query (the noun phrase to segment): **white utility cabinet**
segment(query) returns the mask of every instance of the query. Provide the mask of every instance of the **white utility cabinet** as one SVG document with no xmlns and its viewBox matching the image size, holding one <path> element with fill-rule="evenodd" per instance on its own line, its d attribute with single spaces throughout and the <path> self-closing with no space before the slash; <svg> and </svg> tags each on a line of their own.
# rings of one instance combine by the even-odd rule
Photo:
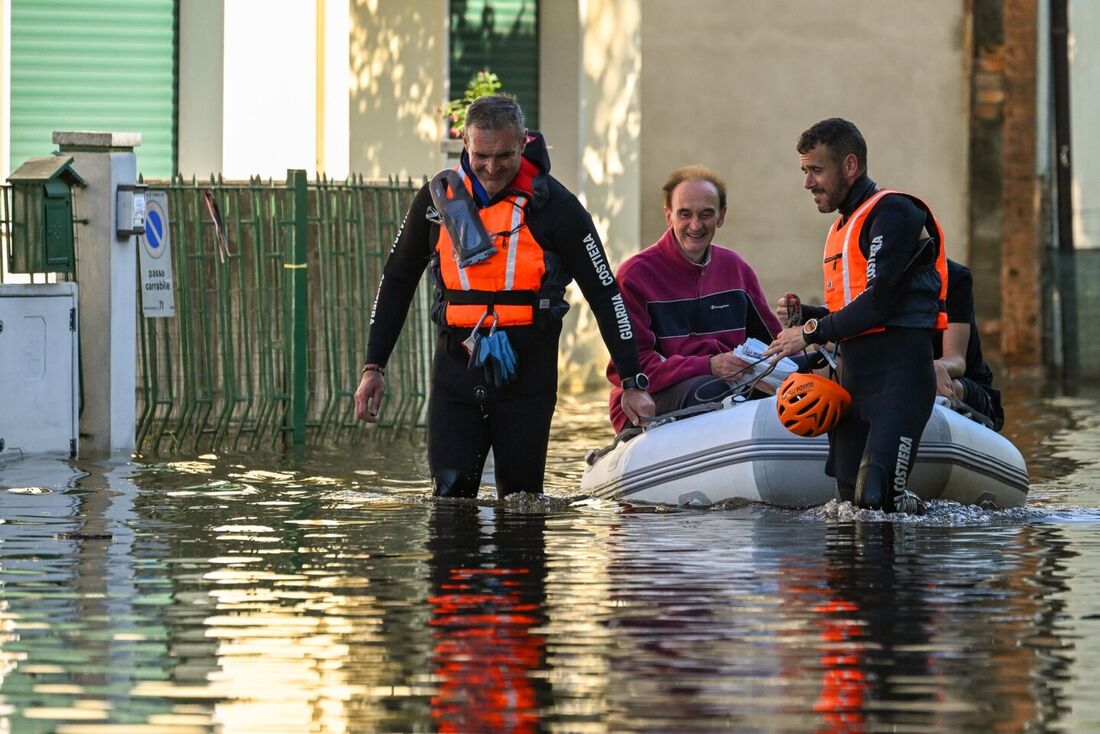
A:
<svg viewBox="0 0 1100 734">
<path fill-rule="evenodd" d="M 74 282 L 48 284 L 16 284 L 0 285 L 0 459 L 16 454 L 60 454 L 73 457 L 78 455 L 79 408 L 77 304 L 77 287 Z"/>
</svg>

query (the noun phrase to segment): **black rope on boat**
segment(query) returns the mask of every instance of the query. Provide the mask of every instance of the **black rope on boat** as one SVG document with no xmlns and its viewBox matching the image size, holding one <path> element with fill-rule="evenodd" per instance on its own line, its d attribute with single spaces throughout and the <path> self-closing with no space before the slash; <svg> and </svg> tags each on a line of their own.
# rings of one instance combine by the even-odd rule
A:
<svg viewBox="0 0 1100 734">
<path fill-rule="evenodd" d="M 619 444 L 627 441 L 644 432 L 644 428 L 641 427 L 631 426 L 616 434 L 612 443 L 599 449 L 590 450 L 585 457 L 585 461 L 589 466 L 594 465 L 598 459 L 614 450 Z"/>
<path fill-rule="evenodd" d="M 643 426 L 633 426 L 626 428 L 616 435 L 612 443 L 599 449 L 590 450 L 585 456 L 585 460 L 588 465 L 593 465 L 598 459 L 614 450 L 620 444 L 630 440 L 650 429 L 686 418 L 723 409 L 724 402 L 707 402 L 671 411 L 652 417 L 640 417 Z"/>
<path fill-rule="evenodd" d="M 760 357 L 744 366 L 727 378 L 717 376 L 698 386 L 693 393 L 696 400 L 701 400 L 699 392 L 705 388 L 719 382 L 729 383 L 729 388 L 707 401 L 719 402 L 731 396 L 739 396 L 747 398 L 761 381 L 775 370 L 778 364 L 778 360 L 772 361 L 767 368 L 758 376 L 754 377 L 750 374 L 751 379 L 740 382 L 729 382 L 735 380 L 761 363 L 771 359 L 768 357 Z"/>
<path fill-rule="evenodd" d="M 671 411 L 651 417 L 641 417 L 645 429 L 649 429 L 685 418 L 722 409 L 724 406 L 723 402 L 721 400 L 702 403 Z"/>
<path fill-rule="evenodd" d="M 761 380 L 770 374 L 776 368 L 778 360 L 769 364 L 768 368 L 758 376 L 743 382 L 737 382 L 711 400 L 651 417 L 640 416 L 641 426 L 631 426 L 618 433 L 612 443 L 599 449 L 590 450 L 585 457 L 586 463 L 591 466 L 602 457 L 612 451 L 621 443 L 627 442 L 647 430 L 662 425 L 697 415 L 723 409 L 725 400 L 730 397 L 747 397 Z M 694 397 L 699 400 L 698 391 L 716 382 L 729 382 L 769 358 L 762 357 L 747 364 L 736 372 L 729 378 L 716 377 L 696 388 Z"/>
</svg>

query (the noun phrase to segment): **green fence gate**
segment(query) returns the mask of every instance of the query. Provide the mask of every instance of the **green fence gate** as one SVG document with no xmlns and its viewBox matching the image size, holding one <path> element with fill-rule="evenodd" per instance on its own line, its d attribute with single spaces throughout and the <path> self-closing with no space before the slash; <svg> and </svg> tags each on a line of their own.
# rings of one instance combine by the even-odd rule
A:
<svg viewBox="0 0 1100 734">
<path fill-rule="evenodd" d="M 253 448 L 265 442 L 313 443 L 355 439 L 366 429 L 355 417 L 353 399 L 366 346 L 369 318 L 383 264 L 416 188 L 410 183 L 366 183 L 360 179 L 307 181 L 304 171 L 289 171 L 287 182 L 149 181 L 149 188 L 167 190 L 175 290 L 175 317 L 143 318 L 139 310 L 140 334 L 137 445 L 144 452 Z M 428 316 L 428 289 L 420 288 L 387 372 L 388 390 L 379 427 L 401 428 L 423 425 L 433 335 Z"/>
</svg>

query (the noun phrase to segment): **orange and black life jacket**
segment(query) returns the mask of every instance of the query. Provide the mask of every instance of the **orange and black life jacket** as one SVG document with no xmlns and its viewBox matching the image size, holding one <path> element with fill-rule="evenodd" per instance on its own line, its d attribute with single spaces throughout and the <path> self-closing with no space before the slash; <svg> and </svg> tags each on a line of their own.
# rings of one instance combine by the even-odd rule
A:
<svg viewBox="0 0 1100 734">
<path fill-rule="evenodd" d="M 460 269 L 447 227 L 440 227 L 436 248 L 445 304 L 445 318 L 447 325 L 457 327 L 475 327 L 487 312 L 495 314 L 498 326 L 520 326 L 534 323 L 537 309 L 549 308 L 549 299 L 541 298 L 539 293 L 546 270 L 544 251 L 535 239 L 526 223 L 527 209 L 532 196 L 515 192 L 479 210 L 482 223 L 499 251 L 487 259 Z M 470 179 L 461 166 L 456 167 L 472 196 L 473 188 Z M 519 177 L 530 177 L 530 172 L 522 169 L 534 165 L 524 160 Z M 487 327 L 491 319 L 484 322 Z"/>
<path fill-rule="evenodd" d="M 897 320 L 891 320 L 888 325 L 920 326 L 942 330 L 947 329 L 946 298 L 948 279 L 943 230 L 926 205 L 918 198 L 894 190 L 879 190 L 863 202 L 845 222 L 840 216 L 830 229 L 825 246 L 823 265 L 825 303 L 831 313 L 839 311 L 866 290 L 869 281 L 873 276 L 873 263 L 877 243 L 871 243 L 871 258 L 866 257 L 860 247 L 860 235 L 869 214 L 885 195 L 898 194 L 910 198 L 925 212 L 935 229 L 930 245 L 937 248 L 933 267 L 939 279 L 937 300 L 938 308 L 934 315 L 914 315 L 903 312 Z M 885 326 L 867 329 L 863 334 L 883 331 Z"/>
</svg>

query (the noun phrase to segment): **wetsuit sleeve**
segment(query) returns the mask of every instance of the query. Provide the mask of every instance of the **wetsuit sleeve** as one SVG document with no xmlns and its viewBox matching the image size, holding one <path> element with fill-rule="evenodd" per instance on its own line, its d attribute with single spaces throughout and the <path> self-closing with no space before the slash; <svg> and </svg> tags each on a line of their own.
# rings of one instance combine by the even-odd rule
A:
<svg viewBox="0 0 1100 734">
<path fill-rule="evenodd" d="M 921 230 L 925 225 L 926 214 L 902 195 L 886 195 L 873 210 L 865 223 L 859 245 L 865 257 L 874 262 L 874 277 L 869 277 L 867 288 L 845 307 L 822 318 L 819 327 L 823 340 L 834 341 L 854 336 L 868 329 L 884 324 L 894 316 L 903 301 L 909 282 L 909 267 L 917 253 Z M 872 257 L 871 246 L 877 247 Z"/>
<path fill-rule="evenodd" d="M 803 322 L 811 318 L 821 319 L 825 316 L 829 314 L 829 309 L 825 306 L 812 305 L 803 303 L 801 307 Z"/>
<path fill-rule="evenodd" d="M 397 342 L 419 283 L 431 256 L 430 230 L 432 226 L 425 217 L 431 198 L 426 184 L 416 195 L 407 213 L 387 259 L 372 309 L 366 357 L 366 363 L 385 365 Z"/>
<path fill-rule="evenodd" d="M 601 241 L 590 215 L 575 197 L 569 195 L 553 234 L 553 239 L 565 270 L 576 282 L 593 311 L 603 340 L 620 376 L 633 376 L 641 370 L 638 352 L 634 339 L 634 328 L 622 295 L 610 267 Z"/>
<path fill-rule="evenodd" d="M 946 310 L 949 323 L 970 325 L 970 333 L 966 348 L 964 377 L 986 388 L 992 388 L 993 374 L 982 354 L 978 329 L 974 309 L 973 276 L 969 268 L 948 259 L 948 286 L 946 302 Z M 996 417 L 990 413 L 991 418 Z M 999 399 L 997 405 L 999 409 Z"/>
</svg>

